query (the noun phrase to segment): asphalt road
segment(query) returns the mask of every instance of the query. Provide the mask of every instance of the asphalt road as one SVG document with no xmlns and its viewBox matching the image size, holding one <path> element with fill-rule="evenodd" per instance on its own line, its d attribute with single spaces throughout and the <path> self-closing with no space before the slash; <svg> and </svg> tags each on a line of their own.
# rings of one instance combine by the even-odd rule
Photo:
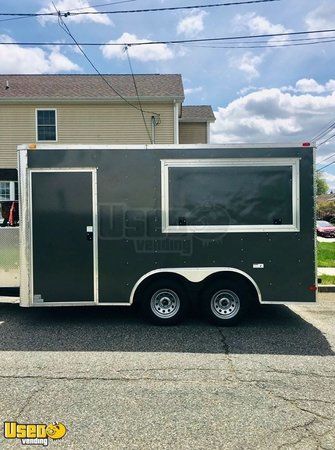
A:
<svg viewBox="0 0 335 450">
<path fill-rule="evenodd" d="M 191 318 L 182 326 L 167 328 L 150 326 L 138 319 L 134 311 L 113 309 L 21 309 L 15 305 L 0 305 L 0 420 L 15 420 L 21 423 L 44 423 L 57 420 L 63 422 L 69 430 L 61 441 L 50 441 L 48 448 L 81 450 L 128 449 L 244 449 L 335 449 L 335 294 L 324 294 L 319 305 L 289 307 L 281 306 L 264 306 L 238 327 L 226 329 L 207 325 L 197 318 Z M 43 448 L 38 446 L 22 446 L 19 441 L 4 441 L 1 431 L 0 449 Z"/>
</svg>

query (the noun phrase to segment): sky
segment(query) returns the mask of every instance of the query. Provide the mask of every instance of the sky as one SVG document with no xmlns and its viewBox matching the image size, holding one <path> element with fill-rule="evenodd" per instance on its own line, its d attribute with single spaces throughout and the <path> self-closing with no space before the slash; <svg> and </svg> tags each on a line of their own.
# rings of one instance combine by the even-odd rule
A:
<svg viewBox="0 0 335 450">
<path fill-rule="evenodd" d="M 186 99 L 184 104 L 211 104 L 217 119 L 211 133 L 212 143 L 248 142 L 252 143 L 267 142 L 277 143 L 310 141 L 322 129 L 335 119 L 335 41 L 315 45 L 260 49 L 222 48 L 223 43 L 212 45 L 220 48 L 208 48 L 200 44 L 130 47 L 129 51 L 135 73 L 181 73 L 183 77 Z M 170 12 L 102 15 L 69 16 L 64 20 L 77 40 L 83 42 L 129 42 L 152 40 L 167 40 L 278 33 L 294 31 L 308 31 L 335 28 L 335 0 L 281 0 L 276 2 Z M 2 46 L 0 48 L 0 73 L 93 73 L 93 70 L 76 47 Z M 0 21 L 0 42 L 64 42 L 69 40 L 55 18 L 43 17 Z M 57 8 L 62 11 L 91 7 L 90 11 L 150 8 L 218 3 L 218 0 L 127 0 L 110 6 L 94 7 L 109 0 L 54 0 Z M 84 49 L 102 73 L 129 73 L 128 61 L 121 47 L 98 47 Z M 49 0 L 1 0 L 0 12 L 53 12 L 54 8 Z M 317 149 L 319 168 L 335 160 L 335 156 L 322 163 L 324 159 L 335 153 L 335 139 Z M 335 164 L 324 169 L 323 174 L 331 189 L 335 190 Z M 271 45 L 277 44 L 273 40 L 266 41 Z"/>
</svg>

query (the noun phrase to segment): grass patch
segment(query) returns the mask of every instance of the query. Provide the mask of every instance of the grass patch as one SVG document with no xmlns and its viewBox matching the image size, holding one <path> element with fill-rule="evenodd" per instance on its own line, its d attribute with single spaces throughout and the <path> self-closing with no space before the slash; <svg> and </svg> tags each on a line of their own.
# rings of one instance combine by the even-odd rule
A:
<svg viewBox="0 0 335 450">
<path fill-rule="evenodd" d="M 318 243 L 318 267 L 335 267 L 335 243 L 319 242 Z"/>
<path fill-rule="evenodd" d="M 327 275 L 321 274 L 323 275 L 319 275 L 318 278 L 321 279 L 321 285 L 335 285 L 335 275 Z"/>
</svg>

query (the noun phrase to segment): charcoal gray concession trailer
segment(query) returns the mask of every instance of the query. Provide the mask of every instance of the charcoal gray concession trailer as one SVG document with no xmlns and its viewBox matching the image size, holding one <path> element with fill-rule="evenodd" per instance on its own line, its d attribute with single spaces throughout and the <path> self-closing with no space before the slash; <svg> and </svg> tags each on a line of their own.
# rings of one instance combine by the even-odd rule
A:
<svg viewBox="0 0 335 450">
<path fill-rule="evenodd" d="M 18 147 L 20 220 L 19 225 L 19 273 L 17 286 L 5 286 L 20 289 L 17 301 L 23 307 L 130 305 L 138 304 L 148 318 L 157 323 L 170 324 L 179 322 L 189 309 L 200 310 L 211 320 L 222 325 L 234 324 L 250 308 L 256 307 L 258 303 L 310 303 L 316 300 L 314 183 L 314 149 L 312 145 L 178 145 L 174 146 L 42 145 L 31 144 Z"/>
</svg>

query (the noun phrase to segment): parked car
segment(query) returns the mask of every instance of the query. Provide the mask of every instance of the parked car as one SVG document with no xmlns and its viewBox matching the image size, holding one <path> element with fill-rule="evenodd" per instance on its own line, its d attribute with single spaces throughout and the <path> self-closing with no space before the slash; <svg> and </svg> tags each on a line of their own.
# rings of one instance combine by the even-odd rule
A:
<svg viewBox="0 0 335 450">
<path fill-rule="evenodd" d="M 324 221 L 317 221 L 317 226 L 316 228 L 318 237 L 319 236 L 329 238 L 335 238 L 335 226 L 333 226 L 330 222 Z"/>
</svg>

